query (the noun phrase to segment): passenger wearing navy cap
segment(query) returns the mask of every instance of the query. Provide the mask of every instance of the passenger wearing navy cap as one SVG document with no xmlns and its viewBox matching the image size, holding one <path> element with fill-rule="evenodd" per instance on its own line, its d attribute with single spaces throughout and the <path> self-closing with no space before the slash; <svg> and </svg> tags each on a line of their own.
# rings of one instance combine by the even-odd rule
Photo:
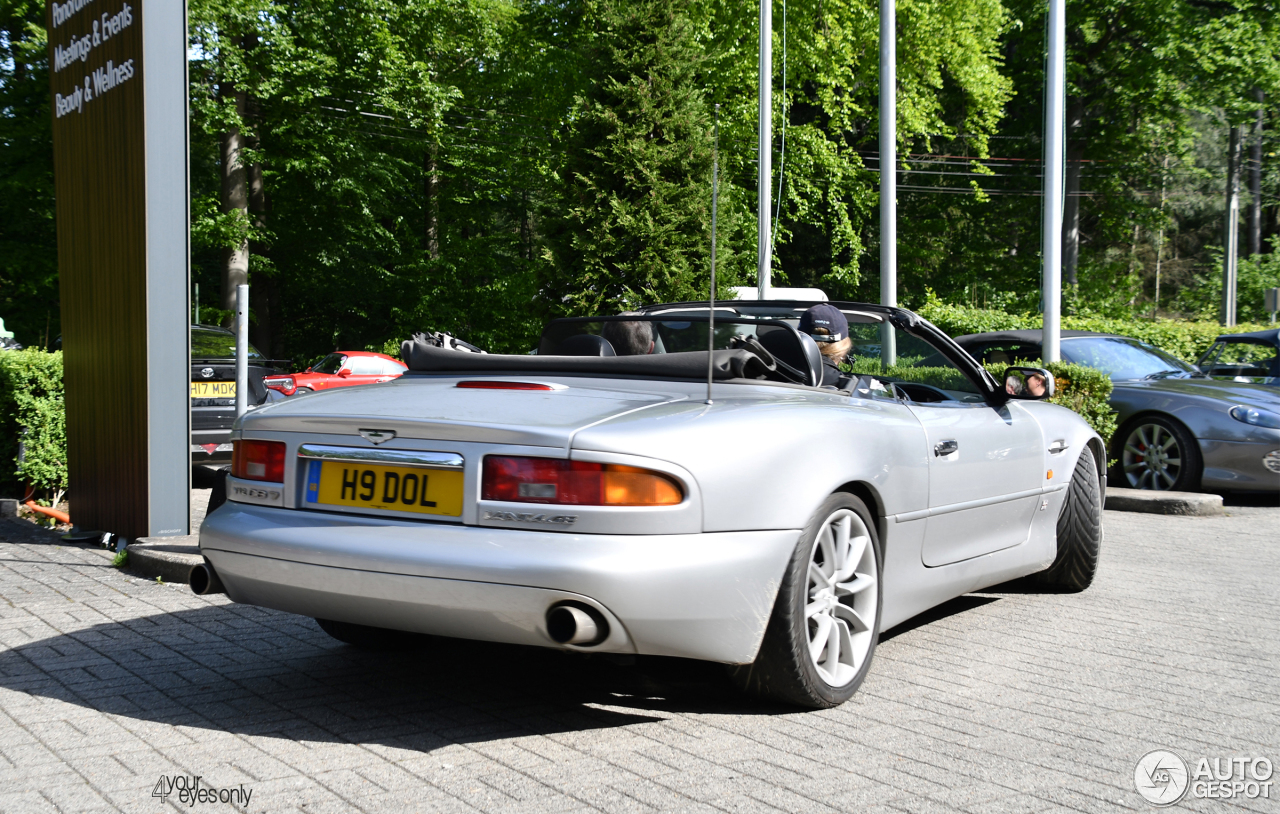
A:
<svg viewBox="0 0 1280 814">
<path fill-rule="evenodd" d="M 842 375 L 838 368 L 839 364 L 844 361 L 852 347 L 847 318 L 837 307 L 825 303 L 811 307 L 802 314 L 799 321 L 798 330 L 811 336 L 817 344 L 823 359 L 823 375 L 821 385 L 837 385 Z"/>
</svg>

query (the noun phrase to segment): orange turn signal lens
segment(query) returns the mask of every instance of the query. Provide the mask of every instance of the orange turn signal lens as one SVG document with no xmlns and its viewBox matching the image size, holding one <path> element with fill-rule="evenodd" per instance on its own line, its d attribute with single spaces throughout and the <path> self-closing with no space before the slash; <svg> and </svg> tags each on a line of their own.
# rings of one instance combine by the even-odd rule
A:
<svg viewBox="0 0 1280 814">
<path fill-rule="evenodd" d="M 682 487 L 673 477 L 656 471 L 629 466 L 543 458 L 507 456 L 487 456 L 485 460 L 482 481 L 482 498 L 486 500 L 568 505 L 659 506 L 680 504 L 684 496 Z"/>
</svg>

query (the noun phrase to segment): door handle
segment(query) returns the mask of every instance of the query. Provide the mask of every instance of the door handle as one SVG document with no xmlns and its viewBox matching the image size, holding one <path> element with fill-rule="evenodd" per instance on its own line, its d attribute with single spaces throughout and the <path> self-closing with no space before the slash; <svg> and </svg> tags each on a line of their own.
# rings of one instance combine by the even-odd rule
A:
<svg viewBox="0 0 1280 814">
<path fill-rule="evenodd" d="M 934 451 L 936 457 L 946 456 L 958 451 L 958 441 L 954 440 L 945 440 L 935 444 Z"/>
</svg>

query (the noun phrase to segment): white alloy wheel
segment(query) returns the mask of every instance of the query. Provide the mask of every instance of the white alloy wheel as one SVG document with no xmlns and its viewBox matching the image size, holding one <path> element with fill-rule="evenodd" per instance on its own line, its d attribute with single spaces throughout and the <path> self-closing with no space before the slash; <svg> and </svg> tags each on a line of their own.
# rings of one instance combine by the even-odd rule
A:
<svg viewBox="0 0 1280 814">
<path fill-rule="evenodd" d="M 808 635 L 808 654 L 820 678 L 831 687 L 841 687 L 852 681 L 868 658 L 874 644 L 879 585 L 875 550 L 869 533 L 862 519 L 852 509 L 840 508 L 825 520 L 811 548 L 808 570 L 807 602 L 804 612 Z"/>
</svg>

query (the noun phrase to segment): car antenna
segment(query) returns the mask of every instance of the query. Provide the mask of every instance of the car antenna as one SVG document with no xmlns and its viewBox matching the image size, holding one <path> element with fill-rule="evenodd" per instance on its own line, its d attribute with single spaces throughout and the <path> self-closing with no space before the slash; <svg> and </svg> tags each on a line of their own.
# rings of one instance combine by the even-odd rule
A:
<svg viewBox="0 0 1280 814">
<path fill-rule="evenodd" d="M 711 251 L 711 268 L 709 298 L 708 357 L 707 391 L 706 404 L 712 404 L 712 390 L 713 371 L 715 294 L 716 284 L 716 250 L 718 187 L 718 125 L 720 105 L 716 103 L 714 117 L 713 157 L 712 220 Z"/>
</svg>

